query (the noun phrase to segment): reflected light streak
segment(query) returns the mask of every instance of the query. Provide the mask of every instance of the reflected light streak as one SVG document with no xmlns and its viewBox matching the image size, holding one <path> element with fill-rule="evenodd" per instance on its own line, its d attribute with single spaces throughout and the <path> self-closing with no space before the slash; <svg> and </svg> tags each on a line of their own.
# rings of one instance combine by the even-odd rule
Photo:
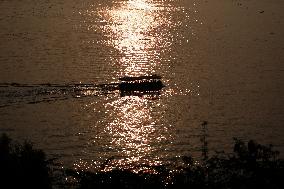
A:
<svg viewBox="0 0 284 189">
<path fill-rule="evenodd" d="M 101 26 L 101 29 L 109 39 L 106 43 L 116 49 L 121 53 L 119 58 L 118 65 L 120 67 L 119 72 L 115 75 L 122 76 L 137 76 L 141 75 L 152 74 L 156 72 L 156 68 L 160 62 L 161 57 L 160 53 L 162 48 L 166 48 L 170 46 L 172 42 L 165 38 L 169 37 L 165 28 L 169 28 L 173 24 L 170 19 L 166 18 L 162 10 L 166 8 L 159 4 L 155 4 L 151 1 L 141 0 L 131 0 L 122 3 L 110 9 L 101 9 L 99 13 L 103 21 L 109 24 Z"/>
<path fill-rule="evenodd" d="M 106 66 L 112 66 L 116 78 L 123 76 L 135 76 L 155 74 L 160 69 L 164 71 L 161 64 L 168 65 L 170 61 L 175 60 L 176 57 L 166 56 L 169 59 L 165 60 L 163 56 L 171 51 L 171 47 L 176 38 L 182 38 L 183 34 L 178 33 L 174 28 L 181 25 L 183 21 L 173 21 L 173 12 L 182 10 L 182 7 L 172 7 L 167 1 L 139 0 L 131 0 L 127 1 L 113 1 L 111 6 L 93 6 L 83 14 L 87 14 L 93 24 L 89 25 L 87 29 L 102 35 L 101 41 L 96 42 L 110 48 L 109 62 L 106 62 Z M 160 163 L 160 159 L 162 155 L 157 153 L 163 153 L 158 146 L 162 143 L 166 143 L 172 140 L 171 132 L 167 132 L 171 125 L 164 126 L 159 123 L 163 118 L 163 112 L 167 108 L 165 104 L 160 104 L 159 99 L 151 100 L 145 97 L 133 96 L 127 96 L 118 98 L 114 101 L 109 100 L 104 106 L 106 116 L 103 121 L 104 129 L 100 134 L 108 139 L 104 149 L 112 149 L 112 154 L 116 153 L 119 157 L 111 161 L 114 166 L 123 166 L 137 163 L 140 164 L 156 165 Z M 165 94 L 167 96 L 175 95 L 177 93 L 186 95 L 193 92 L 174 89 L 174 90 L 168 89 Z M 157 109 L 154 109 L 155 105 Z"/>
<path fill-rule="evenodd" d="M 105 132 L 108 132 L 112 139 L 111 145 L 118 147 L 121 151 L 127 158 L 124 160 L 129 163 L 132 162 L 136 162 L 140 161 L 140 158 L 143 157 L 153 150 L 154 150 L 151 144 L 164 137 L 153 138 L 153 136 L 157 135 L 155 128 L 155 122 L 151 114 L 148 100 L 137 96 L 127 96 L 106 105 L 106 108 L 114 108 L 114 110 L 109 116 L 115 118 L 109 124 L 106 128 Z"/>
<path fill-rule="evenodd" d="M 172 24 L 171 20 L 164 15 L 168 11 L 162 12 L 167 8 L 162 4 L 156 4 L 152 1 L 140 0 L 125 1 L 118 5 L 111 8 L 100 9 L 99 13 L 102 19 L 106 24 L 101 26 L 100 28 L 108 39 L 105 44 L 115 48 L 119 52 L 119 56 L 114 58 L 119 60 L 113 62 L 114 66 L 118 66 L 116 75 L 119 77 L 127 75 L 130 76 L 136 76 L 154 74 L 161 61 L 161 49 L 169 48 L 171 45 L 170 37 L 168 31 Z M 152 117 L 153 112 L 150 100 L 144 97 L 132 96 L 126 96 L 106 105 L 105 109 L 109 110 L 108 115 L 109 121 L 105 131 L 112 139 L 110 144 L 111 148 L 119 149 L 121 154 L 125 157 L 124 160 L 119 160 L 114 163 L 125 166 L 125 164 L 141 163 L 144 159 L 155 151 L 155 145 L 168 138 L 157 130 L 157 117 Z M 153 160 L 152 164 L 157 164 L 160 162 Z M 149 160 L 147 163 L 150 164 Z"/>
</svg>

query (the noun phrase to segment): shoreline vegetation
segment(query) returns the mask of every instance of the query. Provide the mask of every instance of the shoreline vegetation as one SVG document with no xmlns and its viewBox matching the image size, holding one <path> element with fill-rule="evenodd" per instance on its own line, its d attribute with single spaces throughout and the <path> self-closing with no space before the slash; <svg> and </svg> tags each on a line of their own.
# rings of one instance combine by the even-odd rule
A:
<svg viewBox="0 0 284 189">
<path fill-rule="evenodd" d="M 15 142 L 4 133 L 0 137 L 0 188 L 40 188 L 44 189 L 57 188 L 73 188 L 77 189 L 98 188 L 125 188 L 129 189 L 156 188 L 172 189 L 173 188 L 196 188 L 223 189 L 270 188 L 277 189 L 283 188 L 284 170 L 284 160 L 279 158 L 279 152 L 272 149 L 272 145 L 263 145 L 251 140 L 246 143 L 239 139 L 235 139 L 235 144 L 233 149 L 233 153 L 226 153 L 222 152 L 208 157 L 206 138 L 204 138 L 203 160 L 198 162 L 190 156 L 181 157 L 182 165 L 176 167 L 174 165 L 149 166 L 147 170 L 142 170 L 138 172 L 134 172 L 126 169 L 114 169 L 108 172 L 102 171 L 92 172 L 69 169 L 55 168 L 56 164 L 53 159 L 48 160 L 45 153 L 41 150 L 35 149 L 29 141 L 22 144 Z M 202 125 L 205 129 L 206 122 Z"/>
</svg>

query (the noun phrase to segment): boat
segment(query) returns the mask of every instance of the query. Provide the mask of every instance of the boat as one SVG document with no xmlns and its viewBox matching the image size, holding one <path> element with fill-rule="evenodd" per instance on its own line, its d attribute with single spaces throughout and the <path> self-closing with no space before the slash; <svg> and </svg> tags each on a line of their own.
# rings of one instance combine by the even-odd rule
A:
<svg viewBox="0 0 284 189">
<path fill-rule="evenodd" d="M 164 86 L 161 80 L 162 77 L 157 75 L 150 75 L 148 76 L 129 77 L 128 76 L 126 77 L 119 78 L 120 82 L 118 86 L 119 86 L 119 90 L 122 92 L 129 92 L 133 91 L 144 92 L 152 92 L 161 90 Z"/>
</svg>

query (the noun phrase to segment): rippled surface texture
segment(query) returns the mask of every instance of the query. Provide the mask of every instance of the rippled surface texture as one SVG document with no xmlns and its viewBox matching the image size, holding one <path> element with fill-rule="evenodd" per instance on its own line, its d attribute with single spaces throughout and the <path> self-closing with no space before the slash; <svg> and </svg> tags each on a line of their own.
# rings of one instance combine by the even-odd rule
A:
<svg viewBox="0 0 284 189">
<path fill-rule="evenodd" d="M 208 121 L 208 140 L 210 152 L 230 147 L 233 137 L 257 140 L 264 143 L 274 143 L 282 152 L 284 147 L 283 134 L 283 69 L 283 23 L 282 2 L 259 1 L 232 1 L 150 0 L 74 0 L 70 1 L 56 0 L 48 1 L 36 0 L 1 0 L 0 5 L 0 63 L 0 132 L 6 132 L 20 139 L 29 139 L 45 150 L 52 156 L 59 157 L 65 165 L 85 169 L 92 169 L 111 157 L 109 166 L 134 166 L 138 164 L 147 164 L 156 165 L 170 161 L 179 156 L 193 154 L 200 157 L 202 130 L 201 125 L 202 121 Z M 121 95 L 117 87 L 119 77 L 148 75 L 160 74 L 165 87 L 159 92 L 143 95 Z"/>
</svg>

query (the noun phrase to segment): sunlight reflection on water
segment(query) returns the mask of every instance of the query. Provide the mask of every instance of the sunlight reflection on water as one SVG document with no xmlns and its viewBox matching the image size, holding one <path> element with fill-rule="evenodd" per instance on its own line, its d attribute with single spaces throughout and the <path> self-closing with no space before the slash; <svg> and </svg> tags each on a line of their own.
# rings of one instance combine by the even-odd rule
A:
<svg viewBox="0 0 284 189">
<path fill-rule="evenodd" d="M 153 143 L 158 143 L 166 137 L 162 135 L 163 134 L 156 131 L 156 121 L 152 116 L 152 109 L 147 99 L 135 96 L 127 96 L 129 97 L 124 97 L 110 104 L 105 105 L 110 109 L 114 108 L 114 111 L 109 114 L 109 121 L 108 125 L 105 130 L 109 134 L 112 139 L 111 144 L 110 144 L 113 148 L 117 148 L 121 149 L 122 156 L 126 156 L 128 163 L 139 162 L 140 158 L 144 157 L 155 150 Z"/>
<path fill-rule="evenodd" d="M 177 38 L 182 37 L 181 34 L 172 32 L 178 27 L 182 25 L 182 20 L 173 20 L 173 16 L 174 12 L 184 12 L 184 8 L 180 7 L 172 6 L 170 1 L 129 0 L 131 1 L 116 1 L 110 6 L 100 6 L 91 5 L 86 11 L 80 11 L 80 14 L 85 16 L 87 20 L 91 20 L 90 25 L 86 27 L 88 31 L 98 32 L 102 35 L 101 39 L 95 43 L 114 48 L 116 52 L 114 56 L 110 56 L 109 66 L 114 67 L 112 75 L 116 78 L 127 76 L 136 76 L 158 74 L 165 74 L 169 72 L 171 56 L 164 56 L 171 51 L 172 44 Z M 162 157 L 168 154 L 161 155 L 161 144 L 171 144 L 173 137 L 170 131 L 171 125 L 166 123 L 164 115 L 167 108 L 167 104 L 161 101 L 161 97 L 165 97 L 178 94 L 185 95 L 192 93 L 193 89 L 178 89 L 178 87 L 173 86 L 162 91 L 161 96 L 159 94 L 147 96 L 125 96 L 120 98 L 114 97 L 113 100 L 108 100 L 104 107 L 106 114 L 105 119 L 99 123 L 105 125 L 102 136 L 108 138 L 109 143 L 105 144 L 105 148 L 116 151 L 117 157 L 111 163 L 115 166 L 121 166 L 132 165 L 141 163 L 156 165 L 160 163 Z M 77 164 L 79 168 L 86 167 L 82 165 Z M 183 18 L 188 19 L 186 13 Z M 167 84 L 168 80 L 162 80 Z"/>
<path fill-rule="evenodd" d="M 163 54 L 171 51 L 171 45 L 175 38 L 180 35 L 177 33 L 172 33 L 171 29 L 175 28 L 182 25 L 182 21 L 173 21 L 172 14 L 176 11 L 181 11 L 185 8 L 172 6 L 169 1 L 130 0 L 132 1 L 114 1 L 112 6 L 99 6 L 91 5 L 90 9 L 80 12 L 88 20 L 92 20 L 90 25 L 86 26 L 88 31 L 89 30 L 103 34 L 102 40 L 96 42 L 115 49 L 119 52 L 114 55 L 116 56 L 109 57 L 111 61 L 109 66 L 116 67 L 114 75 L 117 77 L 126 76 L 137 76 L 158 73 L 166 70 L 161 70 L 161 63 Z M 165 61 L 171 61 L 169 59 Z"/>
</svg>

